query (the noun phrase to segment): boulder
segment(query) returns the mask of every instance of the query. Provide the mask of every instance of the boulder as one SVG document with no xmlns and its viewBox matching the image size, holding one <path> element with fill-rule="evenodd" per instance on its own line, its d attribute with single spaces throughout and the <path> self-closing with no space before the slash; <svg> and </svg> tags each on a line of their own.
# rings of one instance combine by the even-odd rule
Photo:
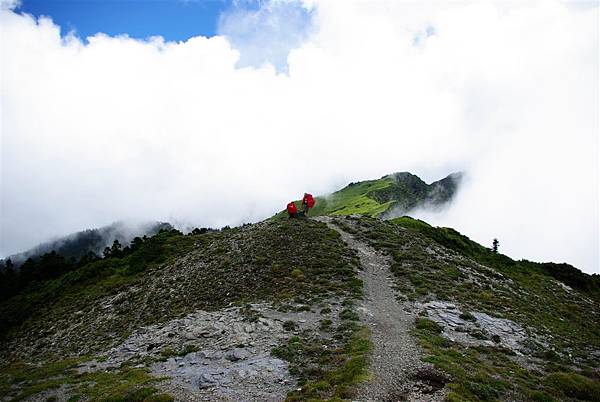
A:
<svg viewBox="0 0 600 402">
<path fill-rule="evenodd" d="M 225 358 L 230 361 L 234 362 L 237 361 L 244 359 L 248 356 L 248 352 L 245 350 L 240 348 L 236 348 L 234 349 L 229 351 L 225 354 Z"/>
<path fill-rule="evenodd" d="M 194 377 L 192 380 L 192 384 L 200 389 L 205 389 L 215 385 L 216 381 L 213 376 L 208 373 L 203 373 L 198 376 Z"/>
</svg>

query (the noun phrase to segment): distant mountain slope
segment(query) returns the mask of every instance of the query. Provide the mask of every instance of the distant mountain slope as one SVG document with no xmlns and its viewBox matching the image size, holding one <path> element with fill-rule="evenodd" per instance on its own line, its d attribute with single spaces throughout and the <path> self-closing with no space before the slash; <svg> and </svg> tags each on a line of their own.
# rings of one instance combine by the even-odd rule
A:
<svg viewBox="0 0 600 402">
<path fill-rule="evenodd" d="M 11 259 L 12 263 L 18 266 L 29 258 L 36 258 L 46 253 L 53 251 L 68 259 L 71 258 L 78 259 L 90 252 L 101 255 L 105 247 L 111 246 L 116 239 L 123 245 L 129 244 L 133 238 L 137 236 L 141 237 L 154 235 L 162 229 L 169 230 L 173 228 L 169 223 L 157 222 L 148 222 L 140 224 L 131 225 L 124 222 L 116 222 L 112 224 L 99 228 L 89 229 L 68 235 L 51 241 L 45 242 L 26 251 L 8 256 L 4 261 Z"/>
<path fill-rule="evenodd" d="M 384 217 L 401 216 L 409 211 L 419 207 L 430 208 L 439 208 L 451 201 L 457 190 L 462 177 L 462 173 L 454 173 L 441 180 L 428 184 L 415 175 L 407 172 L 401 172 L 384 176 L 379 179 L 352 183 L 340 190 L 326 196 L 316 197 L 316 206 L 310 211 L 310 216 L 333 215 L 350 215 L 355 214 L 368 215 L 374 217 Z M 281 212 L 277 217 L 284 217 L 286 212 Z M 296 201 L 299 208 L 300 202 Z"/>
</svg>

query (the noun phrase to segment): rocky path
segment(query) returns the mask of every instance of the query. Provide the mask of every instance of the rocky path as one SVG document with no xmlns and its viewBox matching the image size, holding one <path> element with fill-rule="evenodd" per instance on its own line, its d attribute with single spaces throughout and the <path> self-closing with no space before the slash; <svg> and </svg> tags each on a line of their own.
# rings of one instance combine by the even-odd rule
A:
<svg viewBox="0 0 600 402">
<path fill-rule="evenodd" d="M 440 401 L 444 399 L 443 391 L 424 379 L 431 377 L 427 372 L 433 370 L 428 364 L 421 361 L 422 353 L 409 332 L 414 324 L 415 314 L 405 310 L 397 300 L 391 282 L 389 266 L 389 258 L 379 253 L 371 247 L 335 225 L 335 220 L 329 217 L 320 217 L 316 219 L 325 223 L 340 234 L 347 245 L 358 252 L 362 268 L 360 276 L 364 284 L 364 301 L 359 310 L 362 320 L 370 329 L 373 346 L 370 369 L 371 378 L 358 392 L 356 400 L 363 401 Z"/>
</svg>

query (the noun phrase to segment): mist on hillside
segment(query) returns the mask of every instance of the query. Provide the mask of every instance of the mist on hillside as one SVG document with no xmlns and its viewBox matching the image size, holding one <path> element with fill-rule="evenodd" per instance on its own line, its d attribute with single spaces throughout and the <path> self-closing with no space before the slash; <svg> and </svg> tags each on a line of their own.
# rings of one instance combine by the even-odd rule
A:
<svg viewBox="0 0 600 402">
<path fill-rule="evenodd" d="M 13 254 L 8 256 L 4 259 L 4 264 L 9 258 L 14 266 L 18 267 L 29 258 L 36 259 L 44 254 L 54 251 L 67 259 L 79 260 L 88 253 L 92 253 L 97 256 L 102 256 L 103 252 L 106 247 L 111 247 L 115 241 L 124 246 L 129 245 L 134 238 L 154 235 L 161 230 L 170 230 L 174 228 L 169 224 L 162 222 L 145 222 L 119 221 L 103 227 L 97 228 L 92 228 L 52 239 L 42 243 L 22 252 Z"/>
</svg>

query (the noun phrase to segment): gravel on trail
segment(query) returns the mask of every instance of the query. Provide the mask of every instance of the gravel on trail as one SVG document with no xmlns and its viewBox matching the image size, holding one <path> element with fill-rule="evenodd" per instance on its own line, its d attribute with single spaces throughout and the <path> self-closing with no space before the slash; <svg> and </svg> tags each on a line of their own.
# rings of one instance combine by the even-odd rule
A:
<svg viewBox="0 0 600 402">
<path fill-rule="evenodd" d="M 361 321 L 366 324 L 370 331 L 370 336 L 373 347 L 370 362 L 370 379 L 359 388 L 355 400 L 384 402 L 399 401 L 443 401 L 445 396 L 442 383 L 436 381 L 440 376 L 431 365 L 422 361 L 422 352 L 409 332 L 414 325 L 415 315 L 409 305 L 403 306 L 397 299 L 392 284 L 389 258 L 340 228 L 331 217 L 320 217 L 315 219 L 323 222 L 340 234 L 347 245 L 358 252 L 362 268 L 359 275 L 363 281 L 364 301 L 358 310 L 361 316 Z"/>
</svg>

